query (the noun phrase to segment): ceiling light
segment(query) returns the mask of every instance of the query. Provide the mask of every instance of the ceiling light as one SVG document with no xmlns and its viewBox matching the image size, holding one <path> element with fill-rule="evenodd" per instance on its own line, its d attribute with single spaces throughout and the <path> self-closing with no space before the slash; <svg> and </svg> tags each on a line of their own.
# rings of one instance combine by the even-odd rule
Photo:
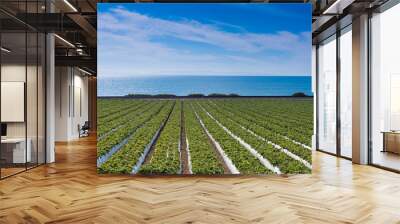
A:
<svg viewBox="0 0 400 224">
<path fill-rule="evenodd" d="M 79 48 L 77 48 L 76 51 L 78 55 L 83 55 L 84 54 L 83 49 Z"/>
<path fill-rule="evenodd" d="M 67 4 L 74 12 L 78 12 L 78 11 L 68 0 L 64 0 L 65 4 Z"/>
<path fill-rule="evenodd" d="M 336 8 L 340 0 L 336 0 L 333 4 L 326 9 L 322 14 L 330 14 L 332 9 Z"/>
<path fill-rule="evenodd" d="M 78 67 L 78 71 L 79 70 L 84 73 L 90 76 L 91 76 L 93 75 L 89 72 Z"/>
<path fill-rule="evenodd" d="M 343 13 L 343 10 L 353 3 L 356 0 L 337 0 L 325 10 L 324 11 L 322 14 L 325 15 L 334 14 L 338 15 Z"/>
<path fill-rule="evenodd" d="M 6 48 L 2 47 L 0 48 L 2 52 L 3 51 L 7 53 L 10 53 L 12 51 Z"/>
<path fill-rule="evenodd" d="M 53 35 L 68 45 L 73 48 L 75 48 L 75 45 L 74 45 L 70 42 L 60 36 L 56 34 Z"/>
</svg>

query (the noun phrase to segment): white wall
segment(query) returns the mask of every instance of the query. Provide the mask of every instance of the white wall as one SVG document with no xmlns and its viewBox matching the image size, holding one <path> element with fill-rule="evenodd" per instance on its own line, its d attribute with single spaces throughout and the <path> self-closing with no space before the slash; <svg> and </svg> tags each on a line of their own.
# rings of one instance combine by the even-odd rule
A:
<svg viewBox="0 0 400 224">
<path fill-rule="evenodd" d="M 65 67 L 56 67 L 55 70 L 55 128 L 55 141 L 67 141 L 69 137 L 68 138 L 69 128 L 70 128 L 68 123 L 69 117 L 69 93 L 69 86 L 71 82 L 69 72 L 69 68 Z"/>
<path fill-rule="evenodd" d="M 56 67 L 56 79 L 55 86 L 56 84 L 55 99 L 55 127 L 56 125 L 55 138 L 56 141 L 68 141 L 79 138 L 78 125 L 83 125 L 88 119 L 88 78 L 76 68 L 68 67 Z"/>
<path fill-rule="evenodd" d="M 74 116 L 72 122 L 73 129 L 72 132 L 74 136 L 78 136 L 79 135 L 77 127 L 78 124 L 83 125 L 87 120 L 88 122 L 88 79 L 86 76 L 82 76 L 82 73 L 79 73 L 79 75 L 75 75 L 74 79 L 75 93 L 74 91 L 75 97 L 74 95 L 75 103 L 75 108 L 74 106 L 75 111 Z M 77 71 L 76 69 L 75 72 Z"/>
</svg>

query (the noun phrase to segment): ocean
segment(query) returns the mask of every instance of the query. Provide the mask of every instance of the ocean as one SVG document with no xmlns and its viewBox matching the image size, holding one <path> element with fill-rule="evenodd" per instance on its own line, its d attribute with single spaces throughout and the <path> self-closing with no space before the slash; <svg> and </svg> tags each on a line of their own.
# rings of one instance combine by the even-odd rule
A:
<svg viewBox="0 0 400 224">
<path fill-rule="evenodd" d="M 98 96 L 123 96 L 129 94 L 172 94 L 182 96 L 195 93 L 199 93 L 207 95 L 213 93 L 233 94 L 238 94 L 242 96 L 289 96 L 296 92 L 302 92 L 310 96 L 312 95 L 311 87 L 312 83 L 310 76 L 162 76 L 140 77 L 118 78 L 102 78 L 101 75 L 98 79 Z"/>
</svg>

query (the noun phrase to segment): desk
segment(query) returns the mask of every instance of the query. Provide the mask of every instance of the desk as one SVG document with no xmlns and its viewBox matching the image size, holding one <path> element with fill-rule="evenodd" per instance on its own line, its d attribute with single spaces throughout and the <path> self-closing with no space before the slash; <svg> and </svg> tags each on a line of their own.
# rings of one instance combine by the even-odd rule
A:
<svg viewBox="0 0 400 224">
<path fill-rule="evenodd" d="M 387 132 L 382 132 L 383 134 L 383 151 L 381 152 L 390 152 L 398 154 L 400 154 L 400 131 L 385 131 Z"/>
<path fill-rule="evenodd" d="M 2 151 L 2 159 L 6 159 L 6 163 L 11 163 L 18 164 L 22 163 L 31 162 L 31 146 L 32 144 L 31 139 L 28 138 L 27 141 L 28 143 L 25 152 L 25 138 L 4 138 L 6 139 L 1 139 Z"/>
</svg>

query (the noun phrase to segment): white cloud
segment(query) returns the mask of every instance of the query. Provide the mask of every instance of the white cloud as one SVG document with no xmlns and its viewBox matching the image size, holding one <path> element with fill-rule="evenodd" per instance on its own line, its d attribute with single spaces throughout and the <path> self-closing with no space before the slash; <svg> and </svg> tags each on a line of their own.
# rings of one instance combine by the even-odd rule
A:
<svg viewBox="0 0 400 224">
<path fill-rule="evenodd" d="M 111 13 L 104 13 L 99 15 L 99 72 L 101 76 L 153 75 L 171 74 L 178 75 L 199 75 L 203 74 L 218 75 L 238 74 L 245 75 L 261 75 L 265 74 L 282 75 L 308 75 L 310 65 L 308 65 L 310 49 L 310 35 L 306 33 L 296 34 L 285 31 L 268 34 L 264 34 L 245 32 L 228 32 L 220 29 L 222 23 L 206 24 L 191 20 L 184 20 L 178 21 L 156 18 L 141 14 L 121 8 L 114 8 Z M 182 49 L 154 39 L 165 37 L 205 44 L 221 50 L 222 53 L 206 53 L 190 49 Z M 284 55 L 277 58 L 277 54 Z"/>
</svg>

